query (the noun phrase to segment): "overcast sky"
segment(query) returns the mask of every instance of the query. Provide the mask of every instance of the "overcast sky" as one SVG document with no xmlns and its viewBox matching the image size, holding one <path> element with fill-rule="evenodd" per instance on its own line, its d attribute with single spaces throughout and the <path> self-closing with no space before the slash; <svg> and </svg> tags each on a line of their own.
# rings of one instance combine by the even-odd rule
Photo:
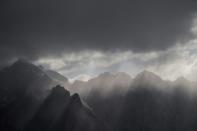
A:
<svg viewBox="0 0 197 131">
<path fill-rule="evenodd" d="M 150 70 L 158 74 L 167 79 L 174 79 L 181 75 L 193 80 L 197 75 L 197 1 L 193 0 L 103 0 L 27 0 L 2 0 L 0 3 L 0 13 L 1 17 L 0 26 L 0 63 L 3 64 L 20 58 L 24 58 L 36 63 L 41 64 L 47 68 L 53 69 L 60 72 L 70 78 L 84 74 L 93 76 L 102 72 L 107 71 L 115 72 L 120 71 L 128 72 L 132 76 L 144 69 Z"/>
</svg>

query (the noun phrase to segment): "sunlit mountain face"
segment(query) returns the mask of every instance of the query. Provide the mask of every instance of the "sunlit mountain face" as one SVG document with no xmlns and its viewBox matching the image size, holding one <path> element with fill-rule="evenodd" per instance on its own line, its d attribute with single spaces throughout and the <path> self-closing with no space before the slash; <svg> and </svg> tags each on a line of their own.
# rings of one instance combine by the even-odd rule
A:
<svg viewBox="0 0 197 131">
<path fill-rule="evenodd" d="M 0 14 L 1 18 L 0 25 L 0 131 L 196 131 L 197 113 L 197 2 L 193 0 L 143 0 L 58 0 L 54 1 L 38 0 L 0 1 Z"/>
</svg>

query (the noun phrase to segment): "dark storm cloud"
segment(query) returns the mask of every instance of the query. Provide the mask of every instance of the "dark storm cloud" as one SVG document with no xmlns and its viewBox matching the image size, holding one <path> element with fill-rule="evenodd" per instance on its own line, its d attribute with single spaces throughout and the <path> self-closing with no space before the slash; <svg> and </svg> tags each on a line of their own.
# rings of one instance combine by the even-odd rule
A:
<svg viewBox="0 0 197 131">
<path fill-rule="evenodd" d="M 32 59 L 36 59 L 39 57 L 49 55 L 58 55 L 65 52 L 82 50 L 87 49 L 106 51 L 121 50 L 130 50 L 138 52 L 142 52 L 154 50 L 162 50 L 170 47 L 178 40 L 182 40 L 191 37 L 190 30 L 191 24 L 197 8 L 197 2 L 194 0 L 146 0 L 143 1 L 139 0 L 58 0 L 54 1 L 50 0 L 18 0 L 6 1 L 1 1 L 0 10 L 1 19 L 0 26 L 0 54 L 2 61 L 4 59 L 16 57 L 26 57 Z"/>
</svg>

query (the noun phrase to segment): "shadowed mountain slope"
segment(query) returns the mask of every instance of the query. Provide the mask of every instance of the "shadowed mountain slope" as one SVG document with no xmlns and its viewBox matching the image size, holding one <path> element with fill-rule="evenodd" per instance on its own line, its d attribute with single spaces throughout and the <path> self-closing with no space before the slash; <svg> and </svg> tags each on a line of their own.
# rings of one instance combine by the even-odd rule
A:
<svg viewBox="0 0 197 131">
<path fill-rule="evenodd" d="M 37 109 L 44 99 L 48 94 L 50 89 L 59 83 L 51 78 L 40 68 L 24 60 L 19 60 L 7 67 L 0 70 L 0 86 L 1 84 L 0 93 L 0 130 L 14 130 L 9 128 L 13 127 L 18 129 L 22 129 L 25 125 L 31 118 L 33 116 Z"/>
<path fill-rule="evenodd" d="M 93 112 L 83 105 L 80 99 L 78 94 L 73 94 L 75 95 L 70 96 L 70 93 L 60 86 L 55 86 L 51 91 L 48 97 L 46 98 L 36 114 L 35 114 L 34 118 L 30 121 L 28 126 L 26 127 L 25 131 L 44 131 L 42 130 L 49 131 L 97 131 L 101 131 L 102 127 L 100 123 L 97 119 Z"/>
</svg>

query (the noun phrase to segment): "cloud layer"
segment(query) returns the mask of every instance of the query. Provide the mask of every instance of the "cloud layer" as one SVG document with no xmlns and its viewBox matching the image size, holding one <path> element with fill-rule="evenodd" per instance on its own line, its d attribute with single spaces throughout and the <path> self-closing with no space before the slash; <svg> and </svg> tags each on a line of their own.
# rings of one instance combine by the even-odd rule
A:
<svg viewBox="0 0 197 131">
<path fill-rule="evenodd" d="M 1 9 L 0 36 L 0 53 L 1 59 L 7 61 L 14 58 L 23 57 L 34 60 L 44 56 L 60 56 L 66 52 L 76 52 L 85 50 L 104 51 L 115 51 L 119 50 L 123 51 L 144 52 L 165 50 L 171 47 L 176 43 L 193 37 L 190 31 L 193 20 L 195 16 L 197 3 L 193 0 L 177 0 L 173 1 L 169 0 L 154 0 L 148 1 L 134 0 L 130 1 L 126 0 L 94 0 L 96 1 L 88 0 L 56 0 L 58 1 L 34 0 L 29 1 L 23 0 L 18 1 L 1 1 L 0 11 Z"/>
<path fill-rule="evenodd" d="M 105 53 L 107 52 L 93 51 L 83 51 L 76 53 L 72 53 L 64 54 L 64 56 L 57 58 L 52 58 L 50 57 L 37 60 L 36 63 L 44 66 L 51 69 L 56 70 L 61 73 L 70 78 L 75 79 L 82 75 L 92 77 L 101 73 L 106 72 L 115 72 L 113 73 L 121 72 L 125 72 L 129 73 L 133 77 L 140 72 L 144 70 L 149 70 L 161 76 L 162 78 L 170 80 L 174 80 L 178 77 L 183 76 L 191 80 L 196 80 L 197 72 L 197 40 L 195 39 L 190 41 L 186 44 L 178 44 L 164 51 L 155 51 L 140 53 L 130 51 L 112 52 Z"/>
</svg>

